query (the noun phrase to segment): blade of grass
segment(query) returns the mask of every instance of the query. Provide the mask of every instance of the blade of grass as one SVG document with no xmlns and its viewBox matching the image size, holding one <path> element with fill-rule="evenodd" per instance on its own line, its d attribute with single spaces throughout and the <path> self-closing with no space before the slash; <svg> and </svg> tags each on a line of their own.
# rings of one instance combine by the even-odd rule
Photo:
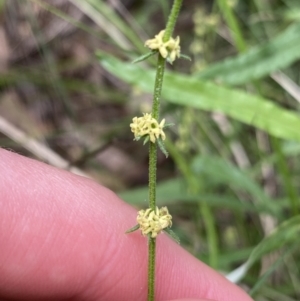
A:
<svg viewBox="0 0 300 301">
<path fill-rule="evenodd" d="M 244 52 L 247 48 L 245 40 L 244 40 L 242 32 L 239 26 L 239 24 L 231 5 L 230 6 L 229 1 L 225 0 L 218 0 L 217 2 L 220 8 L 222 14 L 223 14 L 226 21 L 229 27 L 233 37 L 234 43 L 239 52 Z"/>
<path fill-rule="evenodd" d="M 300 58 L 300 23 L 296 23 L 287 28 L 285 31 L 270 41 L 259 46 L 253 48 L 246 52 L 235 57 L 226 59 L 219 63 L 212 65 L 203 71 L 195 75 L 197 78 L 205 80 L 213 80 L 228 85 L 241 85 L 266 76 L 280 69 L 287 67 Z"/>
<path fill-rule="evenodd" d="M 280 175 L 282 176 L 284 188 L 290 202 L 290 206 L 293 213 L 293 215 L 297 215 L 299 212 L 299 200 L 297 191 L 292 182 L 292 176 L 289 168 L 287 164 L 286 158 L 283 154 L 281 142 L 276 138 L 272 137 L 272 144 L 276 153 L 278 157 L 278 167 Z"/>
<path fill-rule="evenodd" d="M 297 243 L 290 248 L 289 248 L 283 252 L 279 258 L 270 266 L 266 272 L 262 275 L 251 289 L 249 292 L 250 297 L 251 296 L 254 296 L 257 291 L 265 284 L 268 278 L 272 275 L 274 271 L 280 267 L 284 262 L 285 259 L 292 254 L 295 250 L 299 248 L 299 244 Z"/>
<path fill-rule="evenodd" d="M 250 95 L 242 91 L 221 87 L 209 82 L 202 82 L 192 77 L 172 72 L 167 72 L 165 78 L 165 86 L 162 92 L 162 97 L 171 103 L 210 111 L 218 111 L 247 124 L 252 125 L 263 130 L 276 137 L 293 140 L 300 141 L 300 118 L 298 114 L 280 107 L 271 101 L 259 96 Z M 119 78 L 128 83 L 138 86 L 142 91 L 151 93 L 152 89 L 150 83 L 154 76 L 153 70 L 144 69 L 139 66 L 126 63 L 107 55 L 101 54 L 100 61 L 104 68 Z"/>
<path fill-rule="evenodd" d="M 68 22 L 78 28 L 92 35 L 97 38 L 102 40 L 102 38 L 98 32 L 92 28 L 81 22 L 71 17 L 55 7 L 49 4 L 44 1 L 40 0 L 29 0 L 39 5 L 50 12 L 54 15 Z"/>
<path fill-rule="evenodd" d="M 76 0 L 70 0 L 71 4 L 72 3 L 88 16 L 91 19 L 104 31 L 107 33 L 107 34 L 116 44 L 117 45 L 123 49 L 127 50 L 131 50 L 132 46 L 125 36 L 120 32 L 118 28 L 114 25 L 102 14 L 94 8 L 91 4 L 86 1 Z"/>
<path fill-rule="evenodd" d="M 240 170 L 231 164 L 227 161 L 221 158 L 213 156 L 205 155 L 199 155 L 194 159 L 192 164 L 194 172 L 198 175 L 205 178 L 210 179 L 210 182 L 218 184 L 222 184 L 231 187 L 236 190 L 242 190 L 248 192 L 255 200 L 255 204 L 260 203 L 261 206 L 265 206 L 275 217 L 278 213 L 276 207 L 273 207 L 274 202 L 268 197 L 260 187 L 249 177 L 247 175 L 244 170 Z"/>
<path fill-rule="evenodd" d="M 57 69 L 57 65 L 53 55 L 52 50 L 48 46 L 45 40 L 41 30 L 40 25 L 34 14 L 32 13 L 34 10 L 31 1 L 25 4 L 28 5 L 28 19 L 29 19 L 33 34 L 35 35 L 36 40 L 38 43 L 38 47 L 41 56 L 44 62 L 45 70 L 48 74 L 48 78 L 51 83 L 53 87 L 54 97 L 62 101 L 64 107 L 66 111 L 71 119 L 75 119 L 76 115 L 72 105 L 69 93 L 62 83 L 60 74 Z"/>
<path fill-rule="evenodd" d="M 117 42 L 122 40 L 122 44 L 124 48 L 130 50 L 133 46 L 141 52 L 145 51 L 143 46 L 140 39 L 134 31 L 114 12 L 104 1 L 92 0 L 88 0 L 84 1 L 84 3 L 80 0 L 72 0 L 72 2 L 86 12 L 97 24 L 101 26 L 101 29 L 107 31 L 108 35 L 114 38 Z"/>
<path fill-rule="evenodd" d="M 283 246 L 290 247 L 288 246 L 296 244 L 299 246 L 298 238 L 300 233 L 300 216 L 296 216 L 282 223 L 274 230 L 272 234 L 263 239 L 253 250 L 247 261 L 242 265 L 238 268 L 230 273 L 226 276 L 229 280 L 235 277 L 236 282 L 240 281 L 246 274 L 253 264 L 260 259 L 266 254 L 279 249 Z"/>
</svg>

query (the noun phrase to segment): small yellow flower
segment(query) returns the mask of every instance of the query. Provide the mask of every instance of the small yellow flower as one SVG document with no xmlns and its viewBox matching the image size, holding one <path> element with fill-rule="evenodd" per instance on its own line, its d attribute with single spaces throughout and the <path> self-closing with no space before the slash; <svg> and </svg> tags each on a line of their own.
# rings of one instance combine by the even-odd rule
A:
<svg viewBox="0 0 300 301">
<path fill-rule="evenodd" d="M 165 140 L 165 134 L 163 130 L 165 122 L 165 118 L 159 124 L 156 119 L 152 118 L 151 114 L 147 113 L 145 113 L 143 117 L 134 117 L 131 124 L 130 123 L 131 130 L 134 134 L 135 140 L 139 140 L 140 138 L 144 136 L 149 135 L 149 138 L 152 143 L 156 143 L 156 139 L 162 138 L 160 139 Z"/>
<path fill-rule="evenodd" d="M 169 61 L 172 63 L 175 59 L 180 57 L 180 38 L 178 35 L 177 38 L 174 40 L 172 37 L 167 43 L 167 48 L 169 52 Z"/>
<path fill-rule="evenodd" d="M 160 54 L 165 58 L 167 57 L 168 53 L 165 43 L 163 42 L 163 38 L 165 31 L 166 30 L 161 30 L 157 36 L 156 34 L 154 39 L 150 39 L 145 42 L 145 46 L 153 50 L 159 50 Z"/>
<path fill-rule="evenodd" d="M 163 207 L 159 209 L 157 206 L 155 210 L 153 210 L 149 208 L 145 210 L 141 210 L 138 212 L 137 221 L 144 236 L 151 234 L 151 237 L 154 238 L 164 229 L 172 226 L 172 217 L 169 213 L 167 207 Z"/>
<path fill-rule="evenodd" d="M 166 58 L 172 63 L 175 59 L 180 57 L 180 47 L 179 42 L 180 44 L 180 38 L 178 37 L 175 39 L 171 38 L 167 41 L 165 42 L 164 43 L 163 38 L 165 31 L 166 30 L 161 30 L 157 36 L 156 34 L 154 39 L 150 39 L 145 42 L 145 46 L 146 46 L 152 50 L 158 50 L 163 58 Z"/>
</svg>

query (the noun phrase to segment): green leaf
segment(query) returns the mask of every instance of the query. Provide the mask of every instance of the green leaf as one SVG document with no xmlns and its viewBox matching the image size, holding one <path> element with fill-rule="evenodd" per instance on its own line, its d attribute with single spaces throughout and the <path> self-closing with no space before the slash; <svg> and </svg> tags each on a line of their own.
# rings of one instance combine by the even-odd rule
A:
<svg viewBox="0 0 300 301">
<path fill-rule="evenodd" d="M 165 128 L 163 129 L 176 125 L 173 123 L 166 123 L 163 128 Z"/>
<path fill-rule="evenodd" d="M 235 119 L 263 130 L 276 137 L 293 140 L 300 141 L 300 119 L 299 115 L 291 111 L 282 108 L 271 101 L 261 97 L 253 95 L 237 90 L 221 87 L 215 84 L 208 82 L 203 82 L 190 76 L 175 73 L 167 72 L 164 81 L 164 86 L 162 90 L 162 97 L 171 103 L 205 110 L 221 112 Z M 145 69 L 137 65 L 122 62 L 114 57 L 106 55 L 101 55 L 100 62 L 104 68 L 119 78 L 130 84 L 138 86 L 142 90 L 149 93 L 153 93 L 153 85 L 155 77 L 154 71 Z"/>
<path fill-rule="evenodd" d="M 133 227 L 129 229 L 124 233 L 127 234 L 128 234 L 133 232 L 139 229 L 140 227 L 140 225 L 138 224 Z"/>
<path fill-rule="evenodd" d="M 157 143 L 159 147 L 162 152 L 166 157 L 167 158 L 168 158 L 168 154 L 169 155 L 167 151 L 161 138 L 159 138 L 158 140 L 157 138 Z"/>
<path fill-rule="evenodd" d="M 192 60 L 188 55 L 180 54 L 180 58 L 190 61 Z"/>
<path fill-rule="evenodd" d="M 146 135 L 146 136 L 143 142 L 143 145 L 145 145 L 150 139 L 149 135 Z"/>
<path fill-rule="evenodd" d="M 179 244 L 180 244 L 180 240 L 178 236 L 176 235 L 174 231 L 173 232 L 170 228 L 166 228 L 162 230 L 164 231 L 174 240 Z"/>
<path fill-rule="evenodd" d="M 230 85 L 240 85 L 266 76 L 282 68 L 285 68 L 300 58 L 300 23 L 293 24 L 281 34 L 272 40 L 260 46 L 255 47 L 244 53 L 233 58 L 229 58 L 219 63 L 214 64 L 203 71 L 195 75 L 198 78 L 204 80 L 214 80 L 219 83 Z"/>
<path fill-rule="evenodd" d="M 132 61 L 133 64 L 136 63 L 143 61 L 155 54 L 158 52 L 156 51 L 151 51 L 139 57 Z"/>
<path fill-rule="evenodd" d="M 73 0 L 73 2 L 91 18 L 99 26 L 110 36 L 115 43 L 119 45 L 123 48 L 128 50 L 132 48 L 131 44 L 133 45 L 142 52 L 144 51 L 144 47 L 140 39 L 132 27 L 128 25 L 128 24 L 120 14 L 118 14 L 116 10 L 111 7 L 107 1 L 91 0 Z M 130 44 L 128 40 L 131 42 Z"/>
</svg>

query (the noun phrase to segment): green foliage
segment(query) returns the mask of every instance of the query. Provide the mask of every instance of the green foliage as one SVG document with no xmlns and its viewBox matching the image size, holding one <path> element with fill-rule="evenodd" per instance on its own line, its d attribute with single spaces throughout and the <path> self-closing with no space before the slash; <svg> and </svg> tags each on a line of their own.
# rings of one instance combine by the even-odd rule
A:
<svg viewBox="0 0 300 301">
<path fill-rule="evenodd" d="M 132 63 L 137 63 L 143 61 L 147 59 L 155 54 L 157 54 L 157 51 L 151 51 L 133 60 Z"/>
<path fill-rule="evenodd" d="M 194 75 L 201 80 L 212 80 L 227 85 L 238 85 L 245 84 L 264 77 L 274 72 L 287 67 L 300 58 L 300 23 L 296 23 L 287 28 L 284 32 L 270 41 L 262 45 L 250 49 L 250 50 L 235 57 L 226 59 L 219 63 L 213 64 L 201 72 Z"/>
<path fill-rule="evenodd" d="M 233 189 L 243 191 L 249 193 L 253 197 L 254 201 L 254 205 L 259 205 L 260 208 L 264 208 L 266 212 L 275 216 L 278 216 L 278 212 L 272 201 L 264 192 L 257 183 L 254 182 L 244 171 L 239 169 L 233 165 L 221 158 L 212 156 L 204 155 L 200 155 L 194 159 L 193 163 L 193 167 L 195 174 L 199 177 L 207 179 L 207 182 L 214 186 L 222 184 L 226 187 L 229 187 Z"/>
<path fill-rule="evenodd" d="M 300 23 L 283 24 L 275 31 L 271 24 L 248 24 L 250 33 L 265 32 L 264 42 L 258 43 L 256 39 L 245 38 L 245 29 L 240 22 L 243 16 L 237 12 L 244 4 L 234 7 L 227 1 L 219 0 L 213 8 L 220 11 L 229 29 L 233 44 L 239 53 L 216 63 L 207 63 L 212 57 L 210 48 L 200 47 L 202 57 L 207 53 L 206 67 L 190 75 L 172 71 L 166 71 L 162 96 L 170 105 L 165 108 L 171 108 L 180 114 L 180 129 L 175 134 L 177 141 L 166 141 L 166 147 L 183 177 L 178 177 L 159 183 L 157 187 L 158 203 L 171 206 L 172 212 L 192 215 L 196 225 L 200 224 L 201 232 L 183 234 L 176 228 L 182 241 L 193 240 L 196 235 L 204 236 L 204 252 L 197 255 L 213 267 L 233 271 L 227 275 L 233 282 L 244 281 L 252 283 L 251 295 L 255 297 L 268 296 L 285 301 L 285 294 L 271 288 L 272 276 L 285 268 L 285 263 L 293 259 L 299 245 L 298 241 L 300 220 L 297 214 L 299 207 L 297 177 L 296 170 L 300 170 L 298 163 L 290 170 L 291 162 L 296 162 L 292 157 L 299 153 L 300 131 L 300 118 L 293 101 L 286 105 L 274 91 L 274 84 L 263 80 L 275 72 L 290 68 L 300 57 Z M 105 54 L 99 57 L 101 64 L 107 71 L 140 91 L 152 93 L 153 70 L 147 66 L 135 66 Z M 277 197 L 271 195 L 259 180 L 261 171 L 266 166 L 273 166 L 280 177 L 278 185 L 280 190 Z M 223 113 L 233 126 L 230 132 L 220 134 L 203 111 Z M 119 195 L 130 203 L 144 207 L 147 196 L 147 186 L 127 190 Z M 242 168 L 232 163 L 233 147 L 236 143 L 255 163 Z M 274 151 L 268 156 L 250 132 L 261 133 L 260 129 L 270 136 L 270 144 Z M 255 277 L 250 280 L 249 275 L 257 275 L 260 263 L 277 252 L 282 255 L 269 265 L 265 273 L 259 278 Z M 218 225 L 220 212 L 230 212 L 233 219 L 230 227 L 226 230 Z M 264 216 L 272 220 L 276 226 L 272 233 L 265 234 Z M 200 28 L 200 37 L 206 38 L 210 44 L 211 24 L 207 33 Z M 255 1 L 255 6 L 259 9 L 271 10 L 268 4 Z M 247 91 L 230 87 L 238 85 L 247 85 Z M 287 16 L 292 16 L 293 9 L 283 12 Z M 232 266 L 238 264 L 239 268 L 232 270 Z M 244 220 L 249 214 L 251 222 Z M 192 66 L 196 66 L 196 62 L 192 60 Z M 233 236 L 239 237 L 237 243 Z M 272 30 L 277 34 L 269 35 Z M 245 246 L 241 241 L 247 241 Z M 238 244 L 244 245 L 241 249 Z"/>
<path fill-rule="evenodd" d="M 184 3 L 184 14 L 172 36 L 180 35 L 182 52 L 192 57 L 191 61 L 178 60 L 173 66 L 168 65 L 162 91 L 164 102 L 162 109 L 166 121 L 176 125 L 165 130 L 164 150 L 169 153 L 169 160 L 159 151 L 158 168 L 157 206 L 168 206 L 173 217 L 173 229 L 180 236 L 181 245 L 197 257 L 246 287 L 255 300 L 296 301 L 300 299 L 299 214 L 300 135 L 299 94 L 300 0 L 252 0 L 246 1 L 218 0 L 214 1 L 196 1 L 188 5 Z M 155 55 L 151 58 L 143 43 L 163 29 L 171 4 L 166 1 L 117 1 L 112 6 L 103 0 L 71 1 L 83 15 L 79 18 L 66 9 L 44 0 L 24 1 L 0 1 L 1 21 L 11 18 L 2 4 L 16 3 L 29 5 L 21 18 L 14 17 L 28 23 L 14 28 L 25 28 L 34 35 L 33 47 L 24 59 L 10 61 L 0 74 L 1 98 L 1 115 L 27 132 L 29 137 L 37 137 L 70 161 L 70 165 L 79 167 L 103 184 L 118 192 L 125 201 L 141 209 L 146 208 L 149 201 L 147 179 L 147 152 L 140 142 L 133 145 L 129 121 L 136 112 L 148 112 L 149 95 L 153 93 Z M 58 21 L 68 22 L 71 30 L 62 40 L 60 33 L 44 43 L 40 38 L 52 31 L 44 21 L 53 19 L 57 27 Z M 1 145 L 24 154 L 23 146 L 1 135 Z M 113 163 L 111 168 L 100 158 L 107 148 Z M 16 45 L 9 48 L 8 54 L 13 55 L 26 39 L 19 38 Z M 137 57 L 149 59 L 137 65 L 129 63 Z M 276 71 L 284 75 L 283 80 L 274 82 Z M 94 51 L 97 47 L 100 66 L 96 66 Z M 15 95 L 21 95 L 21 106 L 16 106 Z M 19 110 L 23 118 L 12 119 Z M 11 111 L 7 113 L 6 104 L 11 104 Z M 62 44 L 63 54 L 56 53 Z M 40 23 L 39 12 L 42 16 L 47 15 Z M 122 172 L 118 168 L 125 162 Z"/>
<path fill-rule="evenodd" d="M 210 82 L 203 82 L 195 78 L 173 72 L 167 72 L 164 80 L 165 85 L 161 96 L 171 103 L 210 111 L 215 111 L 224 113 L 229 116 L 245 123 L 261 129 L 277 137 L 282 138 L 300 141 L 300 118 L 298 114 L 280 107 L 271 101 L 260 96 L 251 95 L 241 91 L 227 88 L 216 85 Z M 102 55 L 100 61 L 103 67 L 117 77 L 129 83 L 138 87 L 143 91 L 151 93 L 152 89 L 151 82 L 154 77 L 153 71 L 142 68 L 138 66 L 123 62 L 113 57 Z"/>
<path fill-rule="evenodd" d="M 240 272 L 238 276 L 239 280 L 243 277 L 256 261 L 260 259 L 265 255 L 275 251 L 283 247 L 287 250 L 295 251 L 300 248 L 300 244 L 297 238 L 300 234 L 300 216 L 297 216 L 284 222 L 274 230 L 274 232 L 265 238 L 254 248 L 249 257 L 247 261 L 239 268 Z M 236 271 L 227 277 L 229 278 L 233 277 L 232 274 L 236 273 Z"/>
</svg>

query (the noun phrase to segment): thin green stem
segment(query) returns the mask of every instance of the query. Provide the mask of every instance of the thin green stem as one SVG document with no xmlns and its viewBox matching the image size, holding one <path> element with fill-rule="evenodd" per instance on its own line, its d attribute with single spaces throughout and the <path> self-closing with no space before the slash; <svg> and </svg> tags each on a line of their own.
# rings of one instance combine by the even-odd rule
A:
<svg viewBox="0 0 300 301">
<path fill-rule="evenodd" d="M 154 210 L 156 206 L 156 182 L 157 148 L 157 144 L 150 142 L 149 151 L 149 207 Z M 160 101 L 162 86 L 165 67 L 165 60 L 160 54 L 158 57 L 155 83 L 153 100 L 152 113 L 152 117 L 158 120 L 159 118 L 160 105 Z"/>
<path fill-rule="evenodd" d="M 156 191 L 157 157 L 157 144 L 150 142 L 149 147 L 149 208 L 155 210 L 156 206 Z M 159 54 L 158 58 L 156 75 L 154 91 L 152 111 L 152 117 L 157 120 L 159 119 L 160 103 L 160 99 L 162 87 L 164 73 L 165 67 L 165 59 Z M 148 257 L 148 301 L 154 301 L 155 281 L 155 242 L 156 238 L 149 238 Z"/>
<path fill-rule="evenodd" d="M 150 141 L 149 152 L 149 208 L 152 208 L 150 209 L 155 210 L 156 204 L 156 179 L 157 159 L 157 147 L 156 143 L 151 143 Z"/>
<path fill-rule="evenodd" d="M 159 116 L 160 106 L 160 100 L 162 88 L 164 74 L 165 68 L 165 61 L 166 61 L 159 53 L 158 57 L 156 73 L 156 76 L 154 90 L 153 102 L 152 109 L 152 117 L 158 120 Z"/>
<path fill-rule="evenodd" d="M 150 142 L 149 151 L 149 208 L 155 211 L 156 205 L 156 182 L 157 160 L 157 144 Z M 160 106 L 160 102 L 163 80 L 165 68 L 166 60 L 158 52 L 158 57 L 154 90 L 152 112 L 152 117 L 159 121 Z M 148 260 L 148 301 L 154 301 L 155 293 L 155 266 L 156 244 L 156 239 L 149 237 Z M 173 32 L 178 15 L 182 4 L 182 0 L 175 0 L 170 14 L 166 28 L 163 40 L 165 41 L 169 40 Z"/>
<path fill-rule="evenodd" d="M 154 301 L 155 293 L 155 263 L 156 251 L 155 253 L 156 247 L 156 239 L 154 238 L 149 238 L 149 246 L 148 265 L 148 301 Z"/>
<path fill-rule="evenodd" d="M 177 19 L 181 8 L 182 2 L 184 0 L 175 0 L 172 7 L 168 20 L 163 39 L 164 42 L 168 41 L 171 37 L 174 30 Z"/>
</svg>

